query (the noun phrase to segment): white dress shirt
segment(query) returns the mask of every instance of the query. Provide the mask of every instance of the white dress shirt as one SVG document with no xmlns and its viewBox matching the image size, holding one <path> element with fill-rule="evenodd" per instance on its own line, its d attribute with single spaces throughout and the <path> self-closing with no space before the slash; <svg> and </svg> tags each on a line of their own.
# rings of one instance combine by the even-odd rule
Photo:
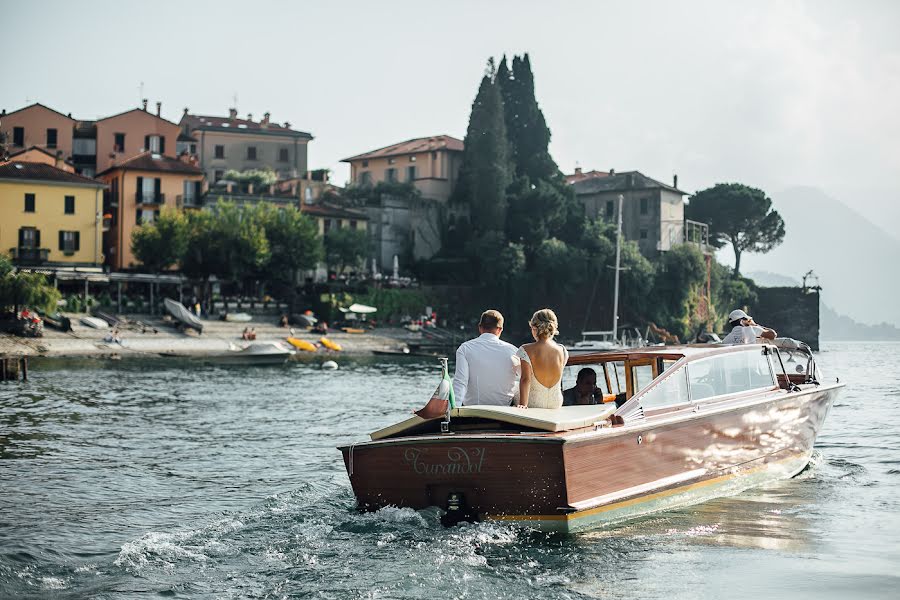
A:
<svg viewBox="0 0 900 600">
<path fill-rule="evenodd" d="M 734 327 L 730 333 L 722 340 L 722 344 L 752 344 L 756 343 L 758 337 L 764 332 L 764 328 L 760 326 L 741 326 L 739 325 Z"/>
<path fill-rule="evenodd" d="M 492 333 L 483 333 L 477 338 L 467 341 L 460 345 L 456 353 L 456 368 L 453 381 L 454 397 L 457 405 L 492 405 L 509 406 L 518 391 L 518 384 L 520 373 L 520 362 L 516 354 L 516 348 Z"/>
</svg>

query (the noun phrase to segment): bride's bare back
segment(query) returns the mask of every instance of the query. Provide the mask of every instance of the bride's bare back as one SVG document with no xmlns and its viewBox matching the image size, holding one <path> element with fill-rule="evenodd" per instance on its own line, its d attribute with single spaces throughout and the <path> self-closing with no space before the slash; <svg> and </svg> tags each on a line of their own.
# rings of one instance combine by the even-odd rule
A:
<svg viewBox="0 0 900 600">
<path fill-rule="evenodd" d="M 533 375 L 544 387 L 549 388 L 559 384 L 565 364 L 565 352 L 561 345 L 552 340 L 548 339 L 528 344 L 523 346 L 528 354 Z"/>
</svg>

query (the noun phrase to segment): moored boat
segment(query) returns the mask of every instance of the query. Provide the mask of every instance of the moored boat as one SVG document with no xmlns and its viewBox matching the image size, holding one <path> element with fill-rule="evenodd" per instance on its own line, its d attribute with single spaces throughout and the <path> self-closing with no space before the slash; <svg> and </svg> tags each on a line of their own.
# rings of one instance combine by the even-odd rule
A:
<svg viewBox="0 0 900 600">
<path fill-rule="evenodd" d="M 203 325 L 201 320 L 180 303 L 168 298 L 164 298 L 164 305 L 169 314 L 174 318 L 185 328 L 192 328 L 202 335 Z"/>
<path fill-rule="evenodd" d="M 96 329 L 108 329 L 108 323 L 104 320 L 97 317 L 89 316 L 84 316 L 79 319 L 80 323 L 88 327 Z"/>
<path fill-rule="evenodd" d="M 285 363 L 296 351 L 287 348 L 277 342 L 258 342 L 242 347 L 233 346 L 231 350 L 204 358 L 204 362 L 210 362 L 215 364 L 230 365 L 259 366 L 266 365 L 279 365 Z"/>
<path fill-rule="evenodd" d="M 563 382 L 574 382 L 578 369 L 594 369 L 603 397 L 617 400 L 606 404 L 564 407 L 557 410 L 486 406 L 465 406 L 450 410 L 448 416 L 424 420 L 416 416 L 371 434 L 372 440 L 340 448 L 360 509 L 376 509 L 390 505 L 420 509 L 435 505 L 447 511 L 448 520 L 498 520 L 518 522 L 543 530 L 576 531 L 737 492 L 760 483 L 793 476 L 807 466 L 817 434 L 842 384 L 825 384 L 807 347 L 793 347 L 784 351 L 803 354 L 803 371 L 786 372 L 778 345 L 654 347 L 571 356 Z"/>
</svg>

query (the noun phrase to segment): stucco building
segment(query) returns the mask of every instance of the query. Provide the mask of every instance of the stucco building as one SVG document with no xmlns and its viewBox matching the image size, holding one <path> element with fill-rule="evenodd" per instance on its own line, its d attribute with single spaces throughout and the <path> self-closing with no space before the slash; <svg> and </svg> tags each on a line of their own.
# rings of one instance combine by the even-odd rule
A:
<svg viewBox="0 0 900 600">
<path fill-rule="evenodd" d="M 147 151 L 110 167 L 97 176 L 109 186 L 104 205 L 104 214 L 109 215 L 109 226 L 104 237 L 104 249 L 107 264 L 115 270 L 136 268 L 137 262 L 131 250 L 131 235 L 133 230 L 143 223 L 153 222 L 164 207 L 187 208 L 199 206 L 203 190 L 203 172 L 187 155 L 175 158 Z"/>
<path fill-rule="evenodd" d="M 381 182 L 409 183 L 420 193 L 420 197 L 413 199 L 404 196 L 385 193 L 381 194 L 377 202 L 366 207 L 376 263 L 385 271 L 392 269 L 395 256 L 417 260 L 430 258 L 440 249 L 442 221 L 446 213 L 446 204 L 456 186 L 464 147 L 463 141 L 446 134 L 412 139 L 347 158 L 342 161 L 350 164 L 352 185 L 361 186 L 374 186 Z"/>
<path fill-rule="evenodd" d="M 250 113 L 246 119 L 239 118 L 236 109 L 230 109 L 228 117 L 197 115 L 190 114 L 186 108 L 179 124 L 183 134 L 196 140 L 197 156 L 208 181 L 214 183 L 220 181 L 228 170 L 243 171 L 268 168 L 275 171 L 279 179 L 284 179 L 303 176 L 307 171 L 307 145 L 314 137 L 309 133 L 292 129 L 290 123 L 278 123 L 271 120 L 269 113 L 265 113 L 260 121 L 254 121 Z"/>
<path fill-rule="evenodd" d="M 623 239 L 637 242 L 643 256 L 653 257 L 685 241 L 684 197 L 687 193 L 677 188 L 677 180 L 668 185 L 648 177 L 637 171 L 616 173 L 613 169 L 608 172 L 592 171 L 586 174 L 577 169 L 575 174 L 566 177 L 573 187 L 577 198 L 584 207 L 585 216 L 591 219 L 603 218 L 611 222 L 617 221 L 619 195 L 623 196 Z"/>
<path fill-rule="evenodd" d="M 16 264 L 34 266 L 84 266 L 97 267 L 103 262 L 101 242 L 102 224 L 101 210 L 105 185 L 101 182 L 59 169 L 51 165 L 39 162 L 8 161 L 0 165 L 0 251 L 9 253 Z"/>
<path fill-rule="evenodd" d="M 54 155 L 60 150 L 64 159 L 69 159 L 72 154 L 73 132 L 76 122 L 70 115 L 66 115 L 39 103 L 35 104 L 7 113 L 4 108 L 0 114 L 0 133 L 3 137 L 7 151 L 11 155 L 31 147 L 42 148 Z"/>
</svg>

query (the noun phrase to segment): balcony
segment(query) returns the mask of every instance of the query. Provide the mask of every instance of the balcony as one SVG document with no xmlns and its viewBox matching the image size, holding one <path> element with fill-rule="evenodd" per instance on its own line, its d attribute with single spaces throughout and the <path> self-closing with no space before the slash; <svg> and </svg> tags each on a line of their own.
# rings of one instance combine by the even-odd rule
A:
<svg viewBox="0 0 900 600">
<path fill-rule="evenodd" d="M 35 248 L 18 247 L 10 249 L 10 254 L 14 262 L 21 264 L 39 264 L 47 262 L 49 257 L 49 249 L 43 248 Z"/>
<path fill-rule="evenodd" d="M 201 205 L 201 199 L 194 195 L 178 195 L 176 198 L 176 205 L 180 207 L 189 208 L 199 208 Z"/>
<path fill-rule="evenodd" d="M 135 197 L 137 205 L 160 205 L 165 203 L 165 194 L 157 194 L 153 192 L 137 192 Z"/>
</svg>

